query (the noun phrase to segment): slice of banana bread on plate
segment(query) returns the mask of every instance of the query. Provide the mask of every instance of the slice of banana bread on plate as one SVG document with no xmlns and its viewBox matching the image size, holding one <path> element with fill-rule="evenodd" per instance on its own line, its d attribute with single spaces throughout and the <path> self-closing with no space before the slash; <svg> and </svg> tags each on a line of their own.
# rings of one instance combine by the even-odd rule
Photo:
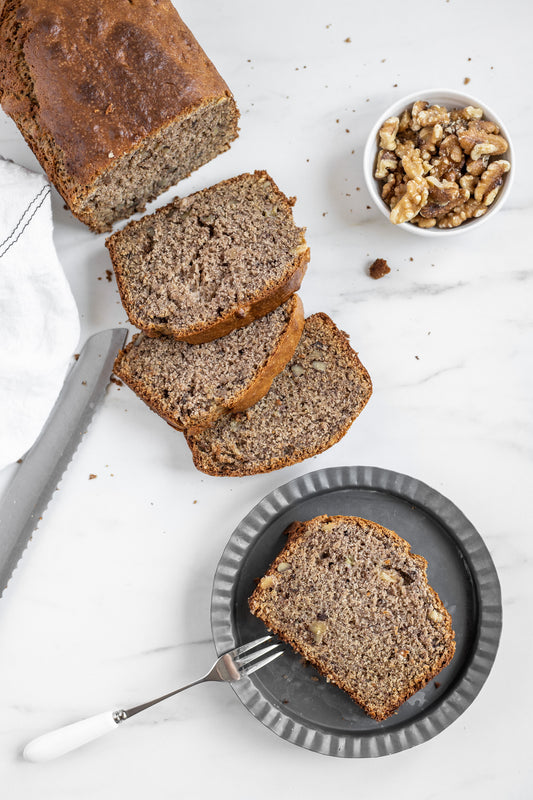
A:
<svg viewBox="0 0 533 800">
<path fill-rule="evenodd" d="M 392 715 L 401 704 L 429 682 L 450 662 L 456 648 L 450 615 L 435 591 L 429 586 L 426 573 L 427 561 L 419 555 L 413 554 L 407 541 L 379 524 L 357 517 L 323 515 L 305 522 L 295 522 L 287 529 L 288 541 L 257 586 L 249 601 L 251 611 L 314 666 L 322 675 L 345 691 L 374 719 L 382 720 Z"/>
</svg>

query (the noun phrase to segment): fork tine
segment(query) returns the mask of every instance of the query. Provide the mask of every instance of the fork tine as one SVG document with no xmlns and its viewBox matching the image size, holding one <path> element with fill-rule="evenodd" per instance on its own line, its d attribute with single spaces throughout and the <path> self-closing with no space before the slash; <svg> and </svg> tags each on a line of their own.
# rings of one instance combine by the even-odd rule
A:
<svg viewBox="0 0 533 800">
<path fill-rule="evenodd" d="M 274 643 L 269 646 L 261 648 L 260 650 L 241 657 L 239 656 L 235 659 L 234 659 L 237 666 L 239 668 L 252 661 L 254 661 L 260 658 L 268 652 L 279 646 L 279 643 Z"/>
<path fill-rule="evenodd" d="M 231 656 L 236 657 L 261 644 L 273 638 L 272 635 L 266 635 L 246 644 L 236 648 L 231 651 Z"/>
<path fill-rule="evenodd" d="M 242 676 L 248 676 L 265 666 L 283 654 L 284 650 L 280 650 L 255 663 L 240 670 Z"/>
</svg>

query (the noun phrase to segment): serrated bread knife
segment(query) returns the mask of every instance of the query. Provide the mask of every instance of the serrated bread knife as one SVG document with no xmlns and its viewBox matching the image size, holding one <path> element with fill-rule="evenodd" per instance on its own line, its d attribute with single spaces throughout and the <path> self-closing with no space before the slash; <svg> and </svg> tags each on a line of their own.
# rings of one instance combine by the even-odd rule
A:
<svg viewBox="0 0 533 800">
<path fill-rule="evenodd" d="M 74 454 L 97 408 L 102 401 L 112 373 L 114 361 L 120 348 L 124 345 L 127 331 L 119 328 L 101 331 L 89 338 L 68 374 L 58 398 L 38 438 L 23 460 L 0 500 L 0 597 L 46 508 L 51 497 Z"/>
</svg>

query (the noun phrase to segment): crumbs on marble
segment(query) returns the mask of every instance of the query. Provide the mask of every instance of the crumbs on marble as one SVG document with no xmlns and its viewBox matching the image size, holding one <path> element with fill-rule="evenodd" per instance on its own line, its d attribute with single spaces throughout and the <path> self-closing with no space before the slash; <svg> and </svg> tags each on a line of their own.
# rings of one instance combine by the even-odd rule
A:
<svg viewBox="0 0 533 800">
<path fill-rule="evenodd" d="M 108 269 L 106 269 L 106 280 L 111 283 L 113 276 L 112 270 Z"/>
<path fill-rule="evenodd" d="M 383 277 L 391 271 L 385 259 L 378 258 L 370 265 L 369 269 L 369 273 L 370 277 L 377 280 Z"/>
</svg>

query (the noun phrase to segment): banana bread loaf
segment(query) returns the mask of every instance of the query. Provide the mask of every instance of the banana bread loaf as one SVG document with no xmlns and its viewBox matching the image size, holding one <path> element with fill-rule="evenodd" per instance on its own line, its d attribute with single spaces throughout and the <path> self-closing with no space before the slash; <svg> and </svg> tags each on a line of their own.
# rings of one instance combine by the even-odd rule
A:
<svg viewBox="0 0 533 800">
<path fill-rule="evenodd" d="M 230 179 L 183 199 L 178 199 L 154 213 L 132 222 L 106 240 L 113 264 L 123 305 L 132 324 L 151 335 L 169 335 L 193 344 L 215 339 L 246 325 L 277 307 L 299 288 L 309 257 L 303 229 L 295 227 L 292 214 L 292 200 L 288 200 L 265 172 L 258 171 Z"/>
<path fill-rule="evenodd" d="M 237 135 L 238 112 L 229 89 L 168 0 L 6 0 L 0 7 L 0 100 L 73 213 L 95 231 L 109 230 L 113 222 L 143 209 L 150 200 L 229 147 Z"/>
<path fill-rule="evenodd" d="M 283 368 L 292 356 L 301 335 L 304 323 L 303 309 L 299 296 L 293 295 L 286 303 L 242 329 L 237 329 L 221 339 L 197 345 L 181 342 L 171 337 L 152 338 L 142 334 L 136 335 L 126 349 L 119 354 L 114 366 L 114 373 L 127 384 L 157 413 L 175 428 L 182 430 L 187 427 L 209 425 L 226 412 L 243 410 L 257 401 L 267 392 L 273 379 Z"/>
<path fill-rule="evenodd" d="M 287 531 L 288 541 L 256 588 L 249 601 L 251 612 L 315 666 L 321 674 L 344 690 L 374 719 L 382 720 L 393 714 L 400 705 L 440 672 L 450 661 L 456 649 L 450 615 L 436 593 L 427 583 L 427 562 L 423 557 L 411 553 L 410 545 L 394 532 L 366 519 L 341 516 L 321 516 L 306 522 L 294 522 Z"/>
<path fill-rule="evenodd" d="M 212 427 L 203 429 L 189 428 L 185 433 L 197 468 L 211 475 L 224 476 L 240 476 L 266 472 L 296 463 L 323 451 L 337 442 L 347 431 L 366 404 L 372 392 L 372 385 L 369 375 L 348 343 L 347 335 L 339 330 L 327 315 L 320 313 L 307 318 L 303 333 L 293 357 L 285 368 L 274 380 L 268 393 L 258 402 L 243 412 L 223 417 L 216 421 Z"/>
</svg>

